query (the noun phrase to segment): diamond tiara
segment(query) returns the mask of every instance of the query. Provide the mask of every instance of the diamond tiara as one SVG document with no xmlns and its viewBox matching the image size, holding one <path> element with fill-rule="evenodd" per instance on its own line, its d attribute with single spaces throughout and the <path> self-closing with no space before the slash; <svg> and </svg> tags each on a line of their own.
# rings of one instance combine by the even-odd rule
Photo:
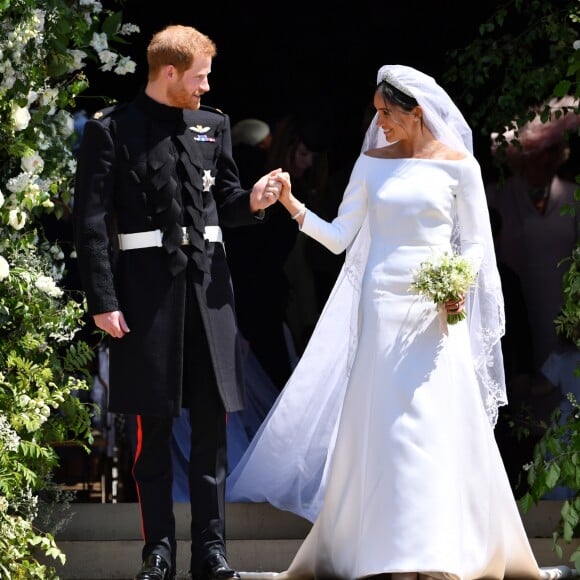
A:
<svg viewBox="0 0 580 580">
<path fill-rule="evenodd" d="M 381 78 L 381 80 L 386 82 L 394 87 L 407 96 L 413 98 L 415 98 L 411 91 L 399 82 L 390 71 L 385 71 Z"/>
</svg>

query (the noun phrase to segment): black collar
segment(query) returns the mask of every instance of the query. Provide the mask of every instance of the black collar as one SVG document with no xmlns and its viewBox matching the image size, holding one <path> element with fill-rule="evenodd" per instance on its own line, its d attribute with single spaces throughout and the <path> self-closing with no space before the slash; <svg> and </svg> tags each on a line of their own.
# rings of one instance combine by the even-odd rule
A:
<svg viewBox="0 0 580 580">
<path fill-rule="evenodd" d="M 178 121 L 183 120 L 184 109 L 163 104 L 156 101 L 147 95 L 144 90 L 135 98 L 136 106 L 149 116 L 151 116 L 164 121 Z"/>
</svg>

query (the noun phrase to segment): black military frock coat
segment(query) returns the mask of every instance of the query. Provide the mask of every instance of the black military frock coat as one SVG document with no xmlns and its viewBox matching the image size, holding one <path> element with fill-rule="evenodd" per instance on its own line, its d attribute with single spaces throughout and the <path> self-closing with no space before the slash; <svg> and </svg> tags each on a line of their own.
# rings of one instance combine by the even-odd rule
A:
<svg viewBox="0 0 580 580">
<path fill-rule="evenodd" d="M 181 410 L 183 359 L 198 354 L 184 351 L 184 320 L 186 293 L 186 273 L 188 260 L 195 260 L 195 287 L 220 395 L 227 413 L 240 410 L 244 404 L 242 361 L 236 326 L 232 285 L 223 244 L 203 240 L 204 227 L 208 225 L 240 226 L 260 222 L 250 211 L 249 192 L 240 186 L 237 168 L 231 154 L 231 141 L 228 115 L 206 106 L 194 111 L 165 106 L 151 99 L 143 91 L 132 103 L 99 111 L 85 125 L 78 161 L 73 208 L 77 257 L 90 315 L 121 309 L 131 331 L 120 339 L 110 338 L 109 411 L 160 416 L 178 416 Z M 156 229 L 163 231 L 163 246 L 119 251 L 117 234 L 141 232 Z M 187 225 L 194 246 L 187 256 L 180 245 L 182 225 Z"/>
</svg>

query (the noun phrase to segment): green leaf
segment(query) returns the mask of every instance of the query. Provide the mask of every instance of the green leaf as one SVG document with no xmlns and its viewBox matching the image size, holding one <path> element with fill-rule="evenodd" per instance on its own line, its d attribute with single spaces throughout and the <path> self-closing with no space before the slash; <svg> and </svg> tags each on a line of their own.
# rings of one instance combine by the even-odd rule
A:
<svg viewBox="0 0 580 580">
<path fill-rule="evenodd" d="M 529 512 L 529 511 L 532 507 L 536 505 L 536 502 L 532 496 L 529 492 L 526 492 L 518 501 L 519 505 L 524 512 L 525 513 Z"/>
</svg>

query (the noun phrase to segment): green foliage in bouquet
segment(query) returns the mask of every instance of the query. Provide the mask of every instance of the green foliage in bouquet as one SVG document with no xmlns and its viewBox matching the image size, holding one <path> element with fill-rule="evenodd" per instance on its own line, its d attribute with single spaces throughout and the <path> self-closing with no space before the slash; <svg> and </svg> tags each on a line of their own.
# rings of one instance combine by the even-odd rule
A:
<svg viewBox="0 0 580 580">
<path fill-rule="evenodd" d="M 438 255 L 422 262 L 413 274 L 413 280 L 410 287 L 410 291 L 418 293 L 424 298 L 435 303 L 438 308 L 443 308 L 445 302 L 452 300 L 458 300 L 464 296 L 476 279 L 476 272 L 469 260 L 461 256 L 447 252 Z M 460 313 L 447 313 L 447 324 L 454 324 L 466 318 L 465 310 Z"/>
</svg>

